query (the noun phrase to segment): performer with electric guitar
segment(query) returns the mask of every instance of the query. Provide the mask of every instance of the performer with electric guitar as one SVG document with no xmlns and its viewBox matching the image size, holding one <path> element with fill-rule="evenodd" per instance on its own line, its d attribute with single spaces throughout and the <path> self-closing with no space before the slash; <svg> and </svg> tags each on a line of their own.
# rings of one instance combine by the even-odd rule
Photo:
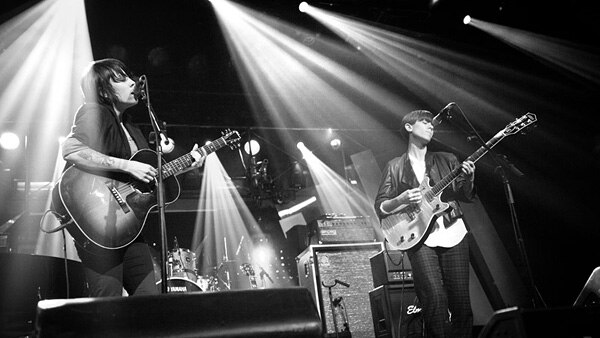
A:
<svg viewBox="0 0 600 338">
<path fill-rule="evenodd" d="M 469 250 L 466 226 L 462 219 L 462 212 L 458 201 L 468 201 L 474 197 L 474 161 L 468 160 L 460 163 L 455 155 L 447 152 L 428 152 L 428 145 L 434 133 L 433 115 L 428 111 L 419 110 L 408 113 L 402 120 L 402 135 L 408 137 L 408 149 L 403 155 L 388 162 L 383 174 L 378 193 L 375 200 L 375 209 L 382 222 L 382 230 L 386 234 L 387 244 L 395 249 L 406 250 L 411 264 L 417 296 L 423 308 L 426 337 L 469 337 L 472 333 L 472 313 L 469 295 Z M 442 203 L 430 190 L 429 182 L 438 183 L 454 172 L 458 173 L 441 194 Z M 406 223 L 405 231 L 396 236 L 395 222 Z M 419 226 L 426 230 L 418 231 Z"/>
<path fill-rule="evenodd" d="M 76 248 L 82 261 L 91 297 L 120 296 L 124 287 L 129 295 L 156 294 L 160 293 L 155 281 L 152 257 L 149 248 L 140 234 L 147 210 L 137 210 L 134 203 L 152 194 L 142 191 L 134 184 L 123 184 L 122 180 L 130 180 L 141 185 L 151 185 L 159 174 L 150 160 L 146 162 L 132 158 L 132 154 L 145 151 L 152 153 L 140 129 L 129 122 L 126 110 L 137 104 L 139 99 L 133 75 L 121 61 L 114 59 L 104 59 L 91 63 L 82 77 L 81 86 L 85 102 L 77 111 L 71 131 L 62 147 L 62 154 L 67 163 L 63 176 L 53 192 L 53 210 L 65 220 L 71 220 L 66 227 L 76 240 Z M 195 145 L 187 157 L 189 162 L 187 169 L 197 168 L 203 164 L 206 153 Z M 121 215 L 133 215 L 134 229 L 122 230 L 118 219 L 129 217 Z M 108 196 L 119 203 L 107 201 Z M 141 217 L 142 221 L 135 220 L 135 216 Z M 97 220 L 102 224 L 90 224 Z M 174 188 L 179 189 L 177 181 Z"/>
</svg>

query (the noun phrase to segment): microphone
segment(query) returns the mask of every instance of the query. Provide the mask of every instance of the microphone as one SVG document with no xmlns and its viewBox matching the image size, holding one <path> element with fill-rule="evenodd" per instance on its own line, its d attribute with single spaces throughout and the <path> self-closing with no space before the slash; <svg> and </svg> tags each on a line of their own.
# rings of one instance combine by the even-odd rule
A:
<svg viewBox="0 0 600 338">
<path fill-rule="evenodd" d="M 162 152 L 166 154 L 167 154 L 171 153 L 174 149 L 175 145 L 174 146 L 174 141 L 170 138 L 165 136 L 165 134 L 161 133 L 160 135 L 161 141 L 160 145 L 161 143 Z"/>
<path fill-rule="evenodd" d="M 146 84 L 146 77 L 145 75 L 141 75 L 136 82 L 133 91 L 134 96 L 139 100 L 142 99 L 142 100 L 146 98 L 146 94 L 145 90 Z"/>
<path fill-rule="evenodd" d="M 446 119 L 450 119 L 451 117 L 450 112 L 452 108 L 456 105 L 456 103 L 452 102 L 447 105 L 433 118 L 432 123 L 435 126 L 439 125 Z"/>
</svg>

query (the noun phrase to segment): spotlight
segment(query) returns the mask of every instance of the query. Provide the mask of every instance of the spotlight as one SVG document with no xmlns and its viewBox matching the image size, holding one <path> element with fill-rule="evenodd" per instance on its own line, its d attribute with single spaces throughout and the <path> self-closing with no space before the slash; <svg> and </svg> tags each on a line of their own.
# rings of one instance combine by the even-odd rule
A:
<svg viewBox="0 0 600 338">
<path fill-rule="evenodd" d="M 268 265 L 274 256 L 273 250 L 265 244 L 263 244 L 254 248 L 252 255 L 253 260 L 256 264 L 261 265 L 268 266 Z"/>
<path fill-rule="evenodd" d="M 250 141 L 245 143 L 244 146 L 244 151 L 248 154 L 255 155 L 259 153 L 260 151 L 260 144 L 255 140 L 250 140 Z"/>
<path fill-rule="evenodd" d="M 308 3 L 304 1 L 299 4 L 299 11 L 303 13 L 305 13 L 308 9 L 309 6 Z"/>
<path fill-rule="evenodd" d="M 297 148 L 301 150 L 306 149 L 306 147 L 303 142 L 298 142 L 297 144 Z"/>
<path fill-rule="evenodd" d="M 470 23 L 471 22 L 471 18 L 470 15 L 466 15 L 463 19 L 463 23 L 466 25 Z"/>
<path fill-rule="evenodd" d="M 17 134 L 16 134 L 12 132 L 5 132 L 0 135 L 0 147 L 7 150 L 13 150 L 18 148 L 20 144 L 20 140 Z"/>
<path fill-rule="evenodd" d="M 335 138 L 330 141 L 330 146 L 335 150 L 339 149 L 341 145 L 342 144 L 340 139 L 339 138 Z"/>
</svg>

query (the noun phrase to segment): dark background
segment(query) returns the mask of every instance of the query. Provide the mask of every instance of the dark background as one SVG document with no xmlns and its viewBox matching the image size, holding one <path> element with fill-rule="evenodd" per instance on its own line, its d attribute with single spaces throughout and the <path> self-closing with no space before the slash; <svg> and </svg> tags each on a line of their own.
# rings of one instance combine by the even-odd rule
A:
<svg viewBox="0 0 600 338">
<path fill-rule="evenodd" d="M 596 215 L 599 160 L 598 105 L 598 80 L 588 81 L 532 59 L 495 39 L 461 24 L 460 19 L 466 12 L 481 19 L 586 45 L 598 55 L 598 15 L 589 1 L 551 2 L 538 0 L 508 1 L 442 1 L 435 7 L 429 7 L 426 2 L 413 0 L 349 0 L 320 3 L 328 9 L 385 25 L 436 36 L 445 44 L 540 78 L 540 85 L 522 96 L 536 99 L 513 102 L 516 111 L 536 111 L 539 121 L 537 127 L 526 134 L 513 136 L 498 146 L 498 153 L 507 154 L 514 165 L 526 175 L 520 177 L 510 176 L 518 218 L 536 286 L 549 306 L 567 306 L 572 304 L 592 270 L 599 265 L 600 258 L 597 249 L 600 232 Z M 167 122 L 182 148 L 204 139 L 215 139 L 224 128 L 240 129 L 246 135 L 250 131 L 268 139 L 276 138 L 268 120 L 256 121 L 250 111 L 247 94 L 243 90 L 210 5 L 207 1 L 87 1 L 86 6 L 94 58 L 117 57 L 123 59 L 137 74 L 147 74 L 155 111 Z M 508 251 L 525 277 L 525 268 L 518 248 L 501 180 L 494 170 L 496 164 L 487 157 L 478 167 L 476 184 L 482 201 Z M 296 1 L 247 1 L 241 3 L 322 34 L 334 36 L 328 30 L 298 11 Z M 291 162 L 298 159 L 299 154 L 266 147 L 266 153 L 273 166 L 272 176 L 282 178 L 278 184 L 285 188 L 285 178 Z M 12 0 L 3 2 L 3 21 L 36 3 Z M 243 168 L 233 154 L 223 154 L 222 161 L 232 176 L 244 176 Z M 401 153 L 402 148 L 372 149 L 379 166 Z M 360 126 L 354 125 L 358 130 L 346 131 L 345 137 L 355 140 L 367 139 L 369 131 L 360 131 Z M 191 176 L 184 187 L 192 198 L 200 178 Z M 491 137 L 497 130 L 482 122 L 476 125 L 485 138 Z M 347 154 L 366 150 L 359 141 L 348 145 Z M 145 124 L 144 106 L 139 105 L 135 115 L 138 122 Z M 458 155 L 464 158 L 478 147 L 460 148 Z M 562 84 L 561 88 L 544 88 L 543 82 Z M 341 170 L 339 162 L 326 163 L 336 170 Z M 461 135 L 456 130 L 446 129 L 444 133 Z M 446 149 L 442 144 L 433 144 L 433 148 Z M 290 126 L 288 128 L 324 126 Z M 423 106 L 434 111 L 440 108 Z M 398 120 L 390 120 L 388 126 Z"/>
</svg>

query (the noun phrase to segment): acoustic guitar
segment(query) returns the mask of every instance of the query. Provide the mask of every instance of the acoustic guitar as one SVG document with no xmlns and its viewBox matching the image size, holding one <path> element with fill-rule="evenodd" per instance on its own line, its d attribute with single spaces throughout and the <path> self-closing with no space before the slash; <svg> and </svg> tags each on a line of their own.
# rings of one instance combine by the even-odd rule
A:
<svg viewBox="0 0 600 338">
<path fill-rule="evenodd" d="M 61 221 L 79 244 L 86 248 L 91 244 L 106 249 L 120 249 L 133 242 L 141 233 L 150 212 L 158 206 L 156 181 L 146 183 L 132 178 L 129 174 L 86 170 L 74 165 L 64 171 L 52 193 L 53 203 L 56 213 L 67 216 Z M 191 152 L 162 165 L 162 173 L 165 205 L 171 204 L 178 199 L 180 192 L 180 184 L 175 176 L 192 165 L 195 159 Z M 201 154 L 209 154 L 227 146 L 236 147 L 240 139 L 239 132 L 226 130 L 220 138 L 208 143 L 196 150 Z M 152 150 L 144 149 L 137 152 L 129 159 L 156 166 L 157 153 Z"/>
</svg>

